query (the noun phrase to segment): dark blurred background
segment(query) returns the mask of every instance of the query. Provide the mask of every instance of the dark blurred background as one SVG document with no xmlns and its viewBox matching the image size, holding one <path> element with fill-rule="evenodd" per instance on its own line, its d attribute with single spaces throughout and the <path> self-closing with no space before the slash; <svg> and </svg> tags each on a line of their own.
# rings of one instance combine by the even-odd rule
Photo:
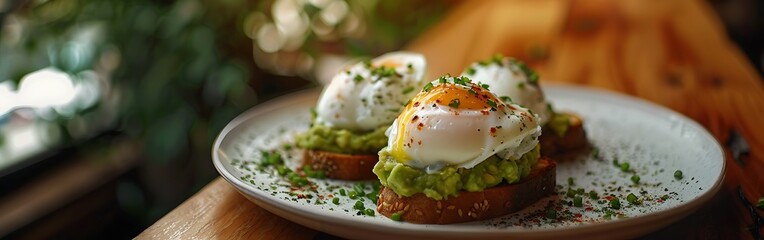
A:
<svg viewBox="0 0 764 240">
<path fill-rule="evenodd" d="M 416 0 L 412 1 L 278 0 L 251 1 L 241 0 L 0 0 L 0 237 L 23 238 L 132 238 L 218 176 L 211 163 L 210 149 L 216 135 L 231 119 L 252 106 L 293 91 L 317 86 L 329 79 L 337 67 L 357 58 L 396 50 L 438 21 L 456 2 Z M 712 4 L 727 28 L 729 34 L 761 73 L 764 56 L 764 2 L 756 0 L 711 0 Z M 408 15 L 402 9 L 417 12 Z"/>
</svg>

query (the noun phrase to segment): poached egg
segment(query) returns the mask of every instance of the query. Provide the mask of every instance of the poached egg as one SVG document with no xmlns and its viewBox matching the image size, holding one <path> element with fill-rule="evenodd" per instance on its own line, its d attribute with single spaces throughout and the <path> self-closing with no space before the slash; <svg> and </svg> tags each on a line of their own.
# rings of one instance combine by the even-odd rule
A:
<svg viewBox="0 0 764 240">
<path fill-rule="evenodd" d="M 517 104 L 502 101 L 495 95 L 487 90 L 487 86 L 473 83 L 468 77 L 453 77 L 447 76 L 428 83 L 406 106 L 387 131 L 388 145 L 383 151 L 388 151 L 390 156 L 397 161 L 417 169 L 422 169 L 429 173 L 434 173 L 446 166 L 455 166 L 461 168 L 471 168 L 495 154 L 503 159 L 518 159 L 537 145 L 541 129 L 540 124 L 536 116 Z"/>
<path fill-rule="evenodd" d="M 391 52 L 370 60 L 355 64 L 334 76 L 329 85 L 325 88 L 320 97 L 316 109 L 316 121 L 329 127 L 359 131 L 369 131 L 390 124 L 400 112 L 404 104 L 427 82 L 423 80 L 426 69 L 426 60 L 421 54 L 406 52 Z"/>
<path fill-rule="evenodd" d="M 496 94 L 501 99 L 505 101 L 512 101 L 529 109 L 538 114 L 542 125 L 546 124 L 549 121 L 553 114 L 549 108 L 543 92 L 538 84 L 538 75 L 521 61 L 511 58 L 498 56 L 489 60 L 477 62 L 469 66 L 461 75 L 466 76 L 477 82 L 489 85 L 492 92 Z"/>
</svg>

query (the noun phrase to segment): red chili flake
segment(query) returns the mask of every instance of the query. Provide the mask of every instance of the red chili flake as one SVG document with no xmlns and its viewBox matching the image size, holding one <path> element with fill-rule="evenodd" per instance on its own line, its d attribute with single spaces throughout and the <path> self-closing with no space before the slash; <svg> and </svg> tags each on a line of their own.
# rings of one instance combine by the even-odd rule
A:
<svg viewBox="0 0 764 240">
<path fill-rule="evenodd" d="M 420 104 L 420 102 L 415 102 L 413 106 L 416 107 L 418 107 Z"/>
<path fill-rule="evenodd" d="M 490 130 L 491 135 L 494 137 L 496 136 L 496 132 L 498 130 L 494 127 L 491 127 Z"/>
<path fill-rule="evenodd" d="M 482 115 L 487 115 L 485 116 L 489 115 L 490 112 L 486 110 L 482 110 L 480 111 Z"/>
<path fill-rule="evenodd" d="M 328 194 L 327 197 L 332 198 L 334 198 L 334 195 L 332 194 Z"/>
<path fill-rule="evenodd" d="M 414 122 L 418 120 L 419 116 L 417 115 L 416 115 L 412 118 L 412 122 Z"/>
<path fill-rule="evenodd" d="M 324 196 L 322 195 L 318 195 L 318 198 L 322 200 L 324 199 Z"/>
<path fill-rule="evenodd" d="M 578 218 L 582 217 L 582 214 L 578 213 L 577 212 L 574 216 Z"/>
<path fill-rule="evenodd" d="M 591 211 L 594 209 L 592 207 L 588 207 L 584 209 L 587 211 Z"/>
<path fill-rule="evenodd" d="M 418 145 L 422 145 L 422 141 L 420 139 L 418 142 Z"/>
<path fill-rule="evenodd" d="M 418 131 L 419 130 L 423 130 L 422 129 L 424 126 L 424 124 L 420 122 L 417 126 Z"/>
</svg>

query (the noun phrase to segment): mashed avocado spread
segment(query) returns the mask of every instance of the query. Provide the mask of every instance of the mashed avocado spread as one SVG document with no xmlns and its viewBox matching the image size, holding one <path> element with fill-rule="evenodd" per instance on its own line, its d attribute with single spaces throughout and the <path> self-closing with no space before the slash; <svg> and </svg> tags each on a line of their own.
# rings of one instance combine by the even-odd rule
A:
<svg viewBox="0 0 764 240">
<path fill-rule="evenodd" d="M 344 129 L 335 129 L 315 122 L 306 133 L 297 136 L 296 143 L 298 147 L 315 150 L 319 150 L 338 153 L 351 154 L 374 154 L 387 145 L 387 138 L 384 134 L 388 126 L 381 127 L 369 132 L 355 132 Z"/>
<path fill-rule="evenodd" d="M 547 104 L 547 108 L 551 114 L 551 118 L 547 123 L 545 127 L 552 130 L 555 134 L 561 137 L 565 135 L 570 125 L 569 118 L 567 114 L 555 112 L 551 104 Z"/>
<path fill-rule="evenodd" d="M 565 135 L 570 125 L 569 118 L 569 116 L 565 114 L 555 113 L 553 111 L 553 114 L 550 120 L 547 124 L 546 126 L 550 129 L 557 135 L 561 137 Z"/>
<path fill-rule="evenodd" d="M 534 149 L 524 155 L 520 159 L 512 160 L 503 160 L 495 155 L 470 169 L 458 168 L 450 166 L 443 168 L 439 173 L 428 174 L 423 170 L 412 168 L 393 159 L 385 148 L 379 152 L 379 160 L 373 170 L 380 180 L 382 184 L 402 196 L 410 196 L 418 193 L 422 193 L 431 198 L 438 200 L 457 195 L 462 190 L 473 192 L 479 191 L 500 184 L 503 180 L 509 183 L 514 183 L 528 175 L 540 156 L 540 148 L 538 144 Z"/>
</svg>

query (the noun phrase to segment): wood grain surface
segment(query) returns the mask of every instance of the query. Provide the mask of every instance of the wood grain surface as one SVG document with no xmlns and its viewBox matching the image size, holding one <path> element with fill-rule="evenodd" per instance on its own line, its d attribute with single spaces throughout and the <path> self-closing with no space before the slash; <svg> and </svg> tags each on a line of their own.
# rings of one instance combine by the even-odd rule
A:
<svg viewBox="0 0 764 240">
<path fill-rule="evenodd" d="M 426 54 L 431 79 L 446 73 L 458 74 L 470 63 L 499 53 L 526 61 L 539 72 L 542 82 L 563 82 L 612 90 L 639 97 L 675 110 L 697 121 L 710 131 L 725 148 L 727 159 L 727 170 L 724 188 L 713 200 L 697 212 L 679 222 L 645 237 L 654 239 L 675 238 L 725 239 L 758 238 L 762 233 L 760 212 L 749 205 L 764 195 L 764 130 L 764 85 L 761 78 L 737 47 L 728 39 L 719 19 L 705 1 L 695 0 L 658 1 L 654 0 L 577 0 L 569 1 L 547 0 L 526 1 L 520 0 L 488 0 L 484 1 L 466 1 L 454 8 L 450 14 L 437 25 L 414 41 L 408 49 Z M 315 236 L 316 232 L 272 215 L 238 195 L 230 185 L 218 179 L 141 234 L 138 238 L 235 238 L 272 237 L 309 238 Z M 745 151 L 743 142 L 747 143 L 749 151 Z"/>
</svg>

